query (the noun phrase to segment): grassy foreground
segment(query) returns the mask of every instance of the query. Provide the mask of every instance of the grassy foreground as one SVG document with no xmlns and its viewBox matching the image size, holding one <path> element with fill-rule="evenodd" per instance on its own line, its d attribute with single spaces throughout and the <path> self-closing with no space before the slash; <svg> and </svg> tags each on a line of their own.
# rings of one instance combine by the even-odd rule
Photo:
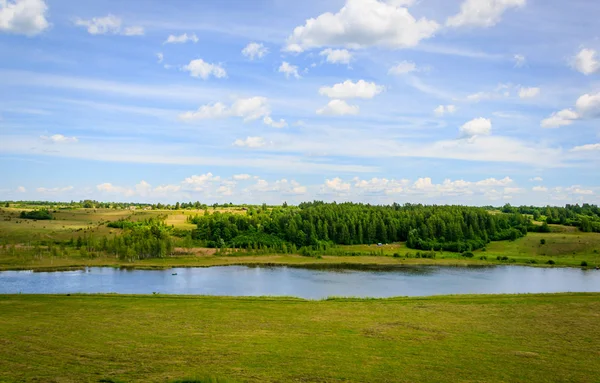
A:
<svg viewBox="0 0 600 383">
<path fill-rule="evenodd" d="M 165 382 L 196 376 L 215 376 L 242 382 L 421 382 L 425 381 L 514 382 L 597 382 L 600 365 L 600 294 L 557 294 L 553 295 L 489 296 L 459 296 L 370 300 L 350 299 L 311 301 L 289 298 L 234 298 L 212 297 L 81 295 L 68 296 L 0 295 L 0 381 L 97 382 L 102 379 L 129 382 Z"/>
</svg>

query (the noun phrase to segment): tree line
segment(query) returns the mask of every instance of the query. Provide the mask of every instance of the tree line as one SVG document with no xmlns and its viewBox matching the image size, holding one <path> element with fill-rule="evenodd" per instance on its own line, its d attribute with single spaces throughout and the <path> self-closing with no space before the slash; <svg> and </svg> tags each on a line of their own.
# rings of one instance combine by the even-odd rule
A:
<svg viewBox="0 0 600 383">
<path fill-rule="evenodd" d="M 244 214 L 218 213 L 191 216 L 188 221 L 198 226 L 192 233 L 193 239 L 206 241 L 207 246 L 246 248 L 293 246 L 297 248 L 310 247 L 315 249 L 332 245 L 373 244 L 406 241 L 409 248 L 428 250 L 467 251 L 481 248 L 491 241 L 515 239 L 526 235 L 530 219 L 517 212 L 510 214 L 491 214 L 483 208 L 460 206 L 430 206 L 414 204 L 378 206 L 353 203 L 327 203 L 317 201 L 301 204 L 297 207 L 251 208 Z"/>
</svg>

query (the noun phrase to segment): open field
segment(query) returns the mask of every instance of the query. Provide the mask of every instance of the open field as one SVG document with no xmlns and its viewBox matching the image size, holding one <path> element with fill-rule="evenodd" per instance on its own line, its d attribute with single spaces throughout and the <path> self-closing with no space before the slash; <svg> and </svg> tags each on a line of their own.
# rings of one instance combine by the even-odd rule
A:
<svg viewBox="0 0 600 383">
<path fill-rule="evenodd" d="M 130 382 L 167 381 L 192 376 L 218 376 L 239 381 L 257 382 L 308 381 L 333 382 L 414 382 L 425 381 L 596 382 L 600 366 L 600 294 L 557 294 L 553 295 L 488 296 L 461 296 L 372 300 L 351 299 L 312 301 L 289 298 L 248 298 L 96 295 L 88 296 L 0 296 L 0 381 L 97 382 L 101 379 Z"/>
</svg>

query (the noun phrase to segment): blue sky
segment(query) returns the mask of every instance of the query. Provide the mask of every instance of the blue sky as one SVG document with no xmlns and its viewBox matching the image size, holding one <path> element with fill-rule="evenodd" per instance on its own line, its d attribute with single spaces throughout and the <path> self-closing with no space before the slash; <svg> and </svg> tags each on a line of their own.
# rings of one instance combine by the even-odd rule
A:
<svg viewBox="0 0 600 383">
<path fill-rule="evenodd" d="M 147 201 L 182 201 L 268 203 L 297 202 L 315 199 L 331 201 L 454 203 L 478 205 L 600 203 L 600 42 L 597 25 L 600 3 L 586 0 L 308 0 L 142 1 L 0 0 L 0 199 Z"/>
</svg>

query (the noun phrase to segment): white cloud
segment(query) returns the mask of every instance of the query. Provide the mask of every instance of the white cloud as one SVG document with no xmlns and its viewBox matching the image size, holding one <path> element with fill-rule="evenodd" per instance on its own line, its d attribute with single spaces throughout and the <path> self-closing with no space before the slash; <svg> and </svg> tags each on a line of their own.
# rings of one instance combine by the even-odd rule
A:
<svg viewBox="0 0 600 383">
<path fill-rule="evenodd" d="M 586 118 L 596 118 L 600 117 L 600 93 L 594 94 L 585 94 L 579 97 L 575 104 L 576 110 L 568 109 L 564 109 L 558 112 L 553 113 L 549 118 L 542 120 L 541 126 L 545 128 L 556 128 L 562 126 L 571 125 L 574 121 Z"/>
<path fill-rule="evenodd" d="M 532 191 L 537 192 L 547 192 L 548 190 L 548 188 L 544 186 L 536 186 L 532 188 Z"/>
<path fill-rule="evenodd" d="M 188 121 L 234 117 L 239 117 L 244 119 L 244 121 L 249 121 L 259 119 L 259 118 L 269 116 L 270 110 L 267 98 L 258 96 L 249 98 L 237 100 L 229 107 L 220 102 L 201 106 L 197 111 L 189 111 L 184 113 L 179 116 L 179 120 Z"/>
<path fill-rule="evenodd" d="M 262 119 L 265 124 L 274 128 L 283 128 L 287 126 L 287 124 L 285 120 L 283 119 L 278 120 L 280 121 L 274 121 L 270 116 L 266 116 Z"/>
<path fill-rule="evenodd" d="M 577 70 L 582 73 L 586 75 L 592 74 L 596 72 L 600 69 L 600 63 L 597 58 L 597 54 L 596 50 L 584 48 L 575 56 L 572 62 L 572 66 Z"/>
<path fill-rule="evenodd" d="M 461 137 L 467 138 L 471 138 L 477 136 L 490 135 L 492 128 L 492 124 L 490 119 L 481 118 L 477 118 L 467 122 L 459 128 Z"/>
<path fill-rule="evenodd" d="M 169 35 L 167 39 L 168 40 L 165 40 L 163 44 L 181 44 L 189 42 L 197 43 L 199 40 L 197 36 L 193 33 L 189 35 L 186 32 L 178 36 L 174 35 Z"/>
<path fill-rule="evenodd" d="M 199 175 L 192 175 L 191 177 L 187 177 L 182 183 L 183 189 L 190 189 L 194 191 L 202 191 L 206 189 L 210 185 L 216 182 L 222 181 L 220 176 L 215 176 L 210 172 L 205 174 Z"/>
<path fill-rule="evenodd" d="M 205 80 L 212 76 L 219 78 L 223 78 L 227 77 L 226 71 L 218 64 L 212 64 L 208 63 L 201 59 L 191 60 L 190 63 L 182 68 L 184 71 L 188 71 L 192 77 L 197 77 L 201 78 Z"/>
<path fill-rule="evenodd" d="M 20 187 L 17 187 L 16 191 L 19 193 L 24 193 L 26 192 L 26 188 L 22 186 L 18 186 Z"/>
<path fill-rule="evenodd" d="M 438 107 L 434 109 L 434 112 L 436 116 L 440 117 L 445 115 L 446 114 L 451 114 L 455 113 L 457 109 L 455 105 L 439 105 Z"/>
<path fill-rule="evenodd" d="M 75 137 L 67 137 L 61 134 L 55 134 L 51 136 L 40 136 L 40 137 L 44 142 L 49 143 L 55 144 L 70 143 L 75 143 L 79 140 Z"/>
<path fill-rule="evenodd" d="M 307 187 L 303 186 L 295 180 L 288 181 L 286 178 L 270 183 L 263 179 L 258 179 L 257 183 L 247 188 L 247 191 L 256 192 L 254 191 L 263 192 L 278 192 L 284 195 L 301 195 L 307 193 Z"/>
<path fill-rule="evenodd" d="M 238 174 L 231 177 L 235 180 L 247 180 L 252 178 L 252 176 L 248 174 Z"/>
<path fill-rule="evenodd" d="M 257 58 L 261 58 L 267 55 L 269 52 L 268 48 L 264 47 L 265 46 L 261 43 L 250 42 L 241 52 L 244 56 L 250 58 L 248 59 L 253 60 Z"/>
<path fill-rule="evenodd" d="M 486 187 L 504 187 L 508 185 L 511 185 L 514 181 L 508 176 L 502 179 L 490 178 L 484 180 L 478 181 L 474 184 L 477 186 Z"/>
<path fill-rule="evenodd" d="M 51 194 L 65 192 L 71 191 L 75 188 L 72 186 L 68 186 L 64 187 L 48 188 L 40 187 L 35 190 L 39 193 L 47 194 Z"/>
<path fill-rule="evenodd" d="M 375 46 L 381 46 L 393 48 L 415 47 L 421 40 L 432 37 L 440 27 L 436 22 L 425 18 L 415 19 L 403 5 L 407 5 L 413 2 L 401 1 L 386 2 L 375 0 L 347 0 L 343 8 L 337 13 L 324 13 L 315 18 L 308 19 L 304 25 L 296 27 L 287 40 L 286 51 L 301 52 L 307 49 L 329 46 L 340 46 L 353 49 Z"/>
<path fill-rule="evenodd" d="M 354 187 L 360 190 L 370 194 L 380 194 L 382 193 L 387 195 L 400 193 L 404 191 L 406 186 L 411 182 L 408 180 L 398 180 L 382 178 L 373 178 L 370 180 L 361 180 L 357 177 L 353 179 L 354 183 Z"/>
<path fill-rule="evenodd" d="M 164 57 L 163 53 L 157 53 L 156 56 L 157 57 L 157 61 L 158 63 L 162 63 L 164 61 Z"/>
<path fill-rule="evenodd" d="M 580 185 L 575 185 L 565 189 L 568 193 L 570 193 L 580 195 L 592 195 L 594 194 L 593 190 L 587 189 L 582 189 Z"/>
<path fill-rule="evenodd" d="M 571 149 L 572 152 L 583 152 L 596 151 L 600 151 L 600 143 L 595 143 L 597 144 L 588 144 L 580 146 L 577 146 Z"/>
<path fill-rule="evenodd" d="M 350 183 L 343 182 L 342 178 L 337 177 L 331 180 L 327 179 L 325 181 L 323 191 L 327 192 L 344 193 L 349 192 L 351 187 Z"/>
<path fill-rule="evenodd" d="M 139 26 L 133 26 L 129 27 L 126 27 L 123 32 L 123 35 L 128 36 L 140 36 L 144 35 L 145 31 L 143 27 Z"/>
<path fill-rule="evenodd" d="M 94 35 L 113 34 L 117 34 L 129 36 L 137 36 L 145 34 L 142 26 L 131 26 L 123 28 L 122 18 L 110 14 L 104 17 L 95 17 L 89 20 L 78 18 L 75 21 L 75 25 L 87 28 L 88 33 Z"/>
<path fill-rule="evenodd" d="M 252 137 L 248 136 L 245 140 L 238 139 L 232 144 L 235 146 L 240 147 L 257 148 L 265 146 L 267 144 L 263 137 Z"/>
<path fill-rule="evenodd" d="M 526 57 L 523 55 L 519 54 L 515 54 L 513 58 L 515 62 L 515 67 L 519 68 L 524 66 L 526 62 Z"/>
<path fill-rule="evenodd" d="M 0 32 L 4 32 L 32 36 L 40 33 L 47 29 L 50 25 L 46 18 L 48 7 L 44 0 L 2 0 L 0 3 Z"/>
<path fill-rule="evenodd" d="M 527 0 L 465 0 L 461 5 L 461 12 L 447 19 L 446 25 L 452 27 L 460 27 L 464 26 L 479 27 L 490 27 L 495 25 L 500 22 L 502 16 L 505 11 L 511 8 L 516 8 L 525 6 Z"/>
<path fill-rule="evenodd" d="M 534 177 L 530 179 L 530 181 L 535 182 L 542 182 L 543 180 L 543 178 L 538 176 L 536 177 Z"/>
<path fill-rule="evenodd" d="M 519 91 L 519 96 L 521 99 L 532 98 L 537 97 L 540 93 L 540 88 L 536 87 L 521 87 Z"/>
<path fill-rule="evenodd" d="M 290 64 L 289 63 L 284 61 L 280 66 L 278 70 L 280 73 L 284 73 L 287 79 L 291 76 L 292 76 L 298 79 L 300 78 L 300 76 L 298 72 L 298 67 Z"/>
<path fill-rule="evenodd" d="M 576 107 L 582 117 L 600 117 L 600 92 L 595 94 L 585 94 L 578 98 L 576 102 Z"/>
<path fill-rule="evenodd" d="M 544 119 L 541 123 L 541 127 L 546 128 L 557 128 L 563 126 L 571 125 L 574 121 L 579 119 L 580 115 L 576 112 L 570 109 L 565 109 L 558 112 L 553 113 L 549 118 Z"/>
<path fill-rule="evenodd" d="M 338 116 L 345 115 L 355 115 L 359 113 L 359 107 L 347 104 L 344 100 L 334 99 L 329 102 L 326 106 L 316 111 L 318 115 Z"/>
<path fill-rule="evenodd" d="M 319 90 L 319 94 L 324 95 L 330 98 L 343 99 L 358 98 L 369 99 L 374 97 L 378 94 L 382 92 L 385 88 L 373 82 L 368 82 L 361 80 L 355 83 L 350 80 L 347 80 L 342 83 L 335 84 L 331 87 L 321 87 Z"/>
<path fill-rule="evenodd" d="M 417 70 L 416 63 L 407 61 L 403 61 L 393 66 L 388 70 L 388 74 L 393 75 L 402 75 L 407 74 L 413 72 Z"/>
<path fill-rule="evenodd" d="M 349 64 L 352 59 L 352 53 L 345 49 L 334 49 L 328 48 L 320 52 L 319 56 L 326 56 L 326 62 L 334 64 Z"/>
</svg>

